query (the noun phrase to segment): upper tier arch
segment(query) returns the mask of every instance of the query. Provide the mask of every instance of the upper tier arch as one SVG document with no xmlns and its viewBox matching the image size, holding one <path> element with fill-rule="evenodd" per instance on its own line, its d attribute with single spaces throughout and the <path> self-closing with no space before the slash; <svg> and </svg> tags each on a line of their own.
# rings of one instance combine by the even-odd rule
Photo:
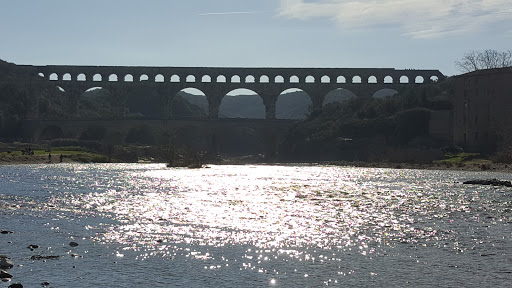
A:
<svg viewBox="0 0 512 288">
<path fill-rule="evenodd" d="M 284 83 L 289 83 L 290 78 L 299 79 L 298 83 L 313 83 L 327 84 L 338 81 L 325 81 L 327 79 L 338 79 L 341 75 L 346 79 L 352 79 L 358 75 L 361 79 L 361 84 L 376 83 L 384 83 L 387 77 L 396 80 L 404 76 L 408 78 L 410 84 L 418 84 L 414 79 L 425 79 L 424 83 L 431 83 L 432 79 L 441 80 L 447 78 L 438 70 L 416 70 L 412 69 L 400 70 L 392 68 L 252 68 L 218 67 L 150 67 L 128 66 L 77 66 L 55 65 L 41 66 L 19 65 L 28 75 L 37 76 L 43 80 L 61 81 L 65 80 L 75 82 L 78 75 L 86 75 L 85 81 L 93 81 L 94 75 L 134 75 L 134 82 L 157 83 L 170 83 L 165 80 L 175 75 L 184 80 L 189 76 L 193 76 L 197 79 L 201 79 L 204 75 L 208 75 L 211 79 L 215 79 L 219 76 L 225 76 L 228 83 L 259 83 L 276 84 L 274 80 L 278 75 L 285 79 Z M 108 81 L 108 77 L 102 77 L 102 81 Z M 263 77 L 271 81 L 259 81 Z M 322 78 L 324 81 L 317 81 Z"/>
</svg>

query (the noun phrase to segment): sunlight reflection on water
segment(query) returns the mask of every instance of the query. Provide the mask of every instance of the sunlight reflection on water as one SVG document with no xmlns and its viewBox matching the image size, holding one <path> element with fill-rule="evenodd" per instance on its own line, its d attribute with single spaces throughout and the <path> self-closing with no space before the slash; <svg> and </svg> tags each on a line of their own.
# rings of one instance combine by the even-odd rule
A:
<svg viewBox="0 0 512 288">
<path fill-rule="evenodd" d="M 54 231 L 66 230 L 106 247 L 115 263 L 127 263 L 126 273 L 142 273 L 158 279 L 164 288 L 170 283 L 188 286 L 191 277 L 198 280 L 193 286 L 234 287 L 245 286 L 293 286 L 306 283 L 313 285 L 359 284 L 364 280 L 368 283 L 404 285 L 405 279 L 419 279 L 426 271 L 435 275 L 437 284 L 467 283 L 467 275 L 459 269 L 463 264 L 472 274 L 474 283 L 490 286 L 507 280 L 507 251 L 511 249 L 512 204 L 509 191 L 503 188 L 464 186 L 459 182 L 481 174 L 472 172 L 406 170 L 319 166 L 213 166 L 209 169 L 169 169 L 163 165 L 108 164 L 104 165 L 75 165 L 14 167 L 1 175 L 0 211 L 16 211 L 23 220 L 26 215 L 33 215 Z M 98 263 L 111 263 L 110 258 L 92 258 L 92 269 L 97 269 Z M 159 266 L 182 272 L 155 271 Z M 416 283 L 428 286 L 433 283 L 426 279 Z M 115 278 L 124 284 L 124 271 Z M 142 272 L 136 268 L 149 266 Z M 99 249 L 93 245 L 86 249 Z M 238 274 L 243 270 L 250 274 Z"/>
<path fill-rule="evenodd" d="M 324 249 L 335 247 L 341 248 L 352 247 L 364 255 L 375 252 L 375 245 L 394 245 L 398 243 L 422 243 L 428 241 L 443 241 L 451 238 L 450 230 L 434 223 L 436 219 L 441 219 L 454 212 L 463 212 L 467 204 L 465 198 L 458 197 L 453 193 L 453 189 L 439 190 L 439 183 L 432 183 L 420 172 L 403 174 L 402 170 L 322 167 L 250 166 L 213 166 L 212 168 L 199 170 L 156 168 L 124 174 L 114 181 L 118 187 L 112 189 L 111 178 L 96 179 L 95 187 L 106 187 L 107 191 L 87 194 L 74 205 L 110 214 L 122 224 L 110 227 L 109 231 L 99 237 L 98 241 L 124 243 L 128 249 L 165 253 L 165 244 L 187 243 L 214 246 L 249 244 L 262 248 L 286 249 L 306 247 L 316 247 Z M 444 183 L 445 188 L 453 188 L 453 183 Z M 417 227 L 417 222 L 422 222 L 422 227 Z"/>
</svg>

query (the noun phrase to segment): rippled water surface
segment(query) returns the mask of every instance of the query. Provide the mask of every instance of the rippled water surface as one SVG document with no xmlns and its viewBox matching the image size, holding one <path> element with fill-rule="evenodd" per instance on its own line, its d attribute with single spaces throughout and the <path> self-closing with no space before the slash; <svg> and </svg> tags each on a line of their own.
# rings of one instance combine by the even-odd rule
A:
<svg viewBox="0 0 512 288">
<path fill-rule="evenodd" d="M 213 166 L 208 169 L 168 169 L 164 165 L 106 164 L 96 165 L 0 166 L 0 229 L 15 232 L 0 236 L 0 253 L 11 257 L 17 266 L 10 271 L 15 277 L 12 282 L 20 282 L 29 287 L 36 287 L 46 280 L 54 287 L 89 287 L 93 285 L 108 287 L 319 287 L 323 286 L 396 287 L 492 287 L 512 285 L 512 188 L 462 185 L 461 181 L 478 178 L 512 179 L 512 174 L 442 171 L 407 170 L 314 166 Z M 59 256 L 58 260 L 30 260 L 32 255 Z M 26 246 L 37 243 L 40 247 L 31 252 Z M 80 244 L 76 247 L 69 247 L 70 240 Z M 11 283 L 1 283 L 0 287 L 6 287 Z"/>
</svg>

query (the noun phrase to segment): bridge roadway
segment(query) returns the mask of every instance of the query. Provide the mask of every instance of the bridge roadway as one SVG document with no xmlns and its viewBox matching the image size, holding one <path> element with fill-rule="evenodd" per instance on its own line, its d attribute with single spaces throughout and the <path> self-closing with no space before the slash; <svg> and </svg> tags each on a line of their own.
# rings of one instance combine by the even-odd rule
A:
<svg viewBox="0 0 512 288">
<path fill-rule="evenodd" d="M 361 97 L 370 97 L 376 92 L 382 89 L 392 89 L 398 91 L 416 85 L 421 85 L 445 79 L 444 75 L 439 70 L 399 70 L 391 68 L 245 68 L 181 67 L 141 67 L 119 66 L 61 66 L 55 65 L 43 66 L 17 65 L 18 71 L 17 81 L 30 89 L 34 99 L 34 112 L 31 116 L 37 119 L 40 95 L 49 89 L 61 88 L 68 96 L 70 103 L 70 110 L 77 118 L 79 114 L 79 101 L 84 92 L 95 87 L 100 87 L 108 90 L 113 100 L 112 113 L 114 117 L 122 117 L 134 107 L 128 107 L 126 99 L 136 90 L 150 91 L 157 95 L 150 99 L 149 93 L 138 95 L 158 107 L 158 115 L 151 116 L 166 118 L 170 116 L 170 106 L 173 98 L 181 91 L 188 88 L 198 89 L 205 94 L 209 105 L 209 119 L 218 119 L 218 111 L 223 98 L 232 91 L 240 88 L 252 90 L 260 96 L 266 109 L 266 119 L 276 119 L 276 103 L 279 96 L 289 89 L 301 89 L 310 96 L 313 108 L 321 108 L 327 93 L 341 88 L 346 89 Z"/>
</svg>

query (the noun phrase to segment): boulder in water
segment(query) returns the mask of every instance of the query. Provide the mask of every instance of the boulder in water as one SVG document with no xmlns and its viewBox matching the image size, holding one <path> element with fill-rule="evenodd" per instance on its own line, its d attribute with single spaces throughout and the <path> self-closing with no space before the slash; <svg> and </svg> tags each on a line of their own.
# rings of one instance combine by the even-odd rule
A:
<svg viewBox="0 0 512 288">
<path fill-rule="evenodd" d="M 16 283 L 12 284 L 9 286 L 7 287 L 10 288 L 23 288 L 23 285 L 20 283 Z"/>
<path fill-rule="evenodd" d="M 9 269 L 13 267 L 14 265 L 12 261 L 6 256 L 4 255 L 0 255 L 0 269 Z"/>
<path fill-rule="evenodd" d="M 12 278 L 13 276 L 9 273 L 3 270 L 0 270 L 0 278 Z"/>
<path fill-rule="evenodd" d="M 39 246 L 37 245 L 28 245 L 30 246 L 26 247 L 32 251 L 35 249 L 39 248 Z"/>
</svg>

